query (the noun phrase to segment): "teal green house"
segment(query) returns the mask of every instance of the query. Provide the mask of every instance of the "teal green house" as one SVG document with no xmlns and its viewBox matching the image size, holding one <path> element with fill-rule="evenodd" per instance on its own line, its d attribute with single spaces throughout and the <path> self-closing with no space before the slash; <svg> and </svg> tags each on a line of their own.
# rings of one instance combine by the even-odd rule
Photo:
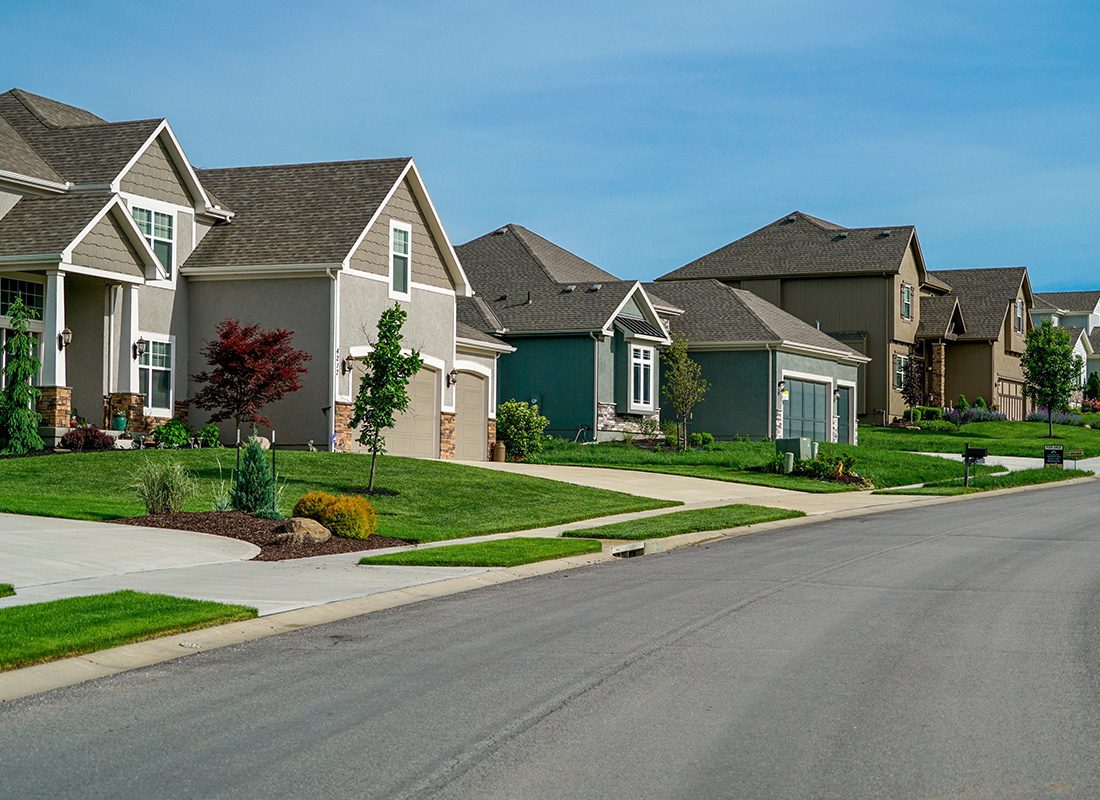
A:
<svg viewBox="0 0 1100 800">
<path fill-rule="evenodd" d="M 549 420 L 549 434 L 577 441 L 607 441 L 642 432 L 649 420 L 660 420 L 660 349 L 670 343 L 660 313 L 680 312 L 675 308 L 656 307 L 639 281 L 624 281 L 519 225 L 507 225 L 456 248 L 475 295 L 458 301 L 458 322 L 508 342 L 516 351 L 498 361 L 497 403 L 515 399 L 535 403 Z"/>
<path fill-rule="evenodd" d="M 672 334 L 686 336 L 690 356 L 701 364 L 703 377 L 711 383 L 705 399 L 694 409 L 691 430 L 709 432 L 722 440 L 744 435 L 756 440 L 804 436 L 820 442 L 858 443 L 855 401 L 860 370 L 870 359 L 749 291 L 732 288 L 714 279 L 692 280 L 664 280 L 644 285 L 658 305 L 680 307 L 681 314 L 666 312 Z"/>
</svg>

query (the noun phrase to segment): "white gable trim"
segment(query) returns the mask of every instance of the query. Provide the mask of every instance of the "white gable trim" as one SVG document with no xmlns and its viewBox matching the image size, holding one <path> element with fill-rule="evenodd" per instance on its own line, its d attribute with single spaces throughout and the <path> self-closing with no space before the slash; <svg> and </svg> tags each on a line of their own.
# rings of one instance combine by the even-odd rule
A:
<svg viewBox="0 0 1100 800">
<path fill-rule="evenodd" d="M 167 278 L 155 255 L 130 214 L 120 196 L 115 194 L 61 253 L 61 261 L 71 265 L 74 250 L 107 214 L 111 213 L 120 224 L 124 233 L 142 256 L 143 264 L 147 280 L 163 279 Z"/>
<path fill-rule="evenodd" d="M 455 294 L 460 297 L 471 297 L 474 292 L 460 263 L 456 252 L 445 230 L 414 161 L 410 159 L 361 233 L 354 243 L 342 262 L 343 270 L 350 270 L 351 259 L 357 251 L 373 226 L 386 208 L 398 188 L 406 178 L 410 178 L 410 186 L 414 197 L 425 210 L 426 222 L 433 239 L 444 246 L 440 248 L 443 255 L 444 264 L 456 286 Z"/>
<path fill-rule="evenodd" d="M 631 298 L 638 294 L 643 302 L 639 303 L 640 308 L 648 317 L 648 321 L 659 330 L 665 330 L 661 319 L 640 282 L 635 280 L 633 287 L 624 297 L 622 301 L 604 324 L 602 331 L 605 335 L 613 335 L 613 327 L 614 321 Z M 667 336 L 656 341 L 666 345 L 671 343 L 671 339 Z"/>
</svg>

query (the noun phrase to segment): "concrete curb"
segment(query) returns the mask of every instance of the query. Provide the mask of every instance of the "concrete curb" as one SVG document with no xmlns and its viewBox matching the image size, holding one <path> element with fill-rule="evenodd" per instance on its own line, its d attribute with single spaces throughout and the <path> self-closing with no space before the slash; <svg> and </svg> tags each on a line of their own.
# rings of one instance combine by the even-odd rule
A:
<svg viewBox="0 0 1100 800">
<path fill-rule="evenodd" d="M 612 546 L 624 544 L 622 540 L 603 540 L 604 547 L 601 553 L 552 560 L 510 568 L 495 569 L 474 575 L 445 579 L 432 583 L 340 601 L 121 646 L 93 653 L 0 673 L 0 702 L 7 701 L 193 655 L 198 653 L 423 601 L 533 577 L 616 560 L 610 552 Z M 667 552 L 685 547 L 835 519 L 857 517 L 930 505 L 968 501 L 995 495 L 1040 490 L 1095 481 L 1095 476 L 1050 483 L 956 496 L 929 496 L 922 502 L 899 506 L 863 507 L 842 511 L 817 514 L 723 530 L 691 533 L 644 541 L 645 555 Z"/>
</svg>

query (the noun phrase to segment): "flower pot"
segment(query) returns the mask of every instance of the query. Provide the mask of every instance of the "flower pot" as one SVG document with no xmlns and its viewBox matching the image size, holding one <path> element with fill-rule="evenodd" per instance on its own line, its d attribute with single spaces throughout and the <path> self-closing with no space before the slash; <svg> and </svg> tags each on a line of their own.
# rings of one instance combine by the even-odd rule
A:
<svg viewBox="0 0 1100 800">
<path fill-rule="evenodd" d="M 117 431 L 122 431 L 126 430 L 127 424 L 127 417 L 122 414 L 116 414 L 112 420 L 112 430 Z"/>
</svg>

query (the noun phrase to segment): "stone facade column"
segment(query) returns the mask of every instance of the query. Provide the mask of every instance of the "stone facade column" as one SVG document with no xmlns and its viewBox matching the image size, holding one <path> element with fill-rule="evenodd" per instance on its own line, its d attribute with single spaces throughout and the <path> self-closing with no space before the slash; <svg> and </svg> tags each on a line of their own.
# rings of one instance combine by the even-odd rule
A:
<svg viewBox="0 0 1100 800">
<path fill-rule="evenodd" d="M 495 418 L 489 418 L 487 421 L 487 459 L 492 460 L 493 449 L 497 441 L 497 424 Z"/>
<path fill-rule="evenodd" d="M 455 458 L 456 417 L 455 413 L 449 412 L 441 412 L 440 417 L 440 458 L 450 460 Z"/>
<path fill-rule="evenodd" d="M 354 404 L 346 402 L 335 402 L 333 450 L 339 452 L 351 452 L 354 440 L 353 432 L 350 424 L 354 410 Z"/>
<path fill-rule="evenodd" d="M 69 430 L 71 415 L 71 388 L 62 386 L 45 386 L 40 389 L 40 395 L 36 404 L 36 410 L 42 419 L 40 427 Z"/>
<path fill-rule="evenodd" d="M 784 412 L 783 408 L 784 392 L 776 390 L 775 424 L 774 437 L 777 440 L 783 438 L 784 424 Z"/>
<path fill-rule="evenodd" d="M 946 342 L 939 341 L 931 344 L 931 361 L 929 369 L 930 375 L 928 404 L 934 407 L 944 407 L 947 403 L 945 383 L 946 375 Z"/>
<path fill-rule="evenodd" d="M 153 419 L 145 417 L 144 410 L 145 400 L 143 394 L 128 392 L 117 392 L 109 395 L 108 400 L 108 418 L 107 423 L 109 427 L 115 416 L 120 415 L 125 416 L 127 421 L 127 430 L 133 433 L 147 433 L 151 430 Z"/>
</svg>

